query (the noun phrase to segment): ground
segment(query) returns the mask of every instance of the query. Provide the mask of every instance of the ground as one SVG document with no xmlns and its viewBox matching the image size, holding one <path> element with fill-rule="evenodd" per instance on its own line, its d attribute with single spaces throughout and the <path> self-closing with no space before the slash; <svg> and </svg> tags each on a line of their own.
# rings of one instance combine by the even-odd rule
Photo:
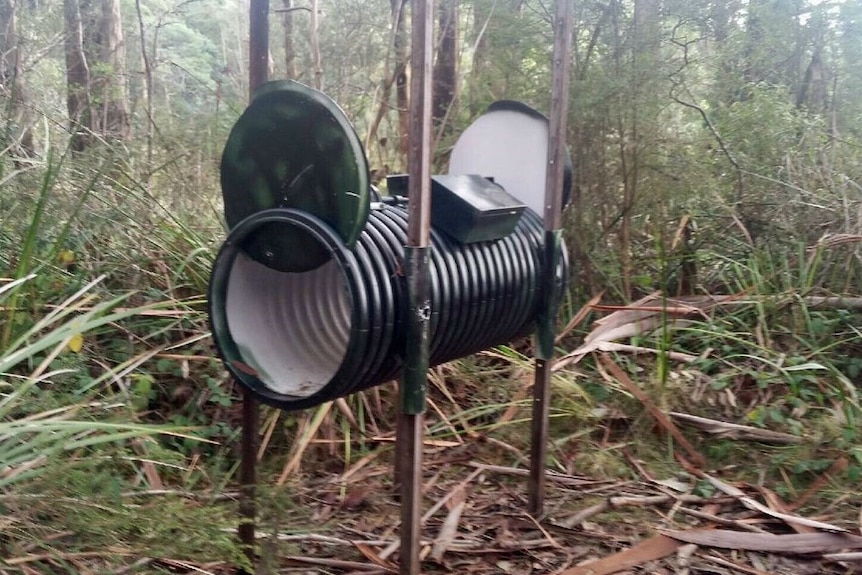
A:
<svg viewBox="0 0 862 575">
<path fill-rule="evenodd" d="M 840 555 L 862 548 L 859 526 L 860 494 L 846 486 L 846 460 L 839 460 L 812 478 L 805 489 L 792 489 L 763 463 L 783 448 L 732 440 L 741 455 L 738 462 L 692 466 L 681 449 L 669 448 L 675 459 L 661 461 L 639 446 L 630 428 L 623 443 L 611 432 L 592 442 L 595 452 L 573 454 L 568 472 L 547 470 L 544 512 L 538 519 L 527 513 L 527 458 L 503 436 L 465 435 L 444 439 L 429 437 L 424 448 L 423 485 L 422 573 L 602 575 L 611 573 L 792 575 L 854 573 L 856 555 Z M 119 492 L 109 473 L 99 479 L 99 462 L 87 461 L 81 471 L 45 478 L 63 497 L 38 490 L 0 500 L 7 514 L 0 524 L 7 538 L 0 541 L 0 573 L 93 573 L 230 573 L 244 560 L 236 542 L 238 493 L 228 486 L 196 490 L 146 489 Z M 296 459 L 272 453 L 262 463 L 257 495 L 257 574 L 370 574 L 398 572 L 400 507 L 394 476 L 394 437 L 389 432 L 365 439 L 351 458 L 342 457 L 343 442 L 319 437 L 308 445 L 298 465 L 282 468 Z M 692 451 L 719 441 L 690 435 Z M 599 471 L 591 476 L 577 473 L 577 464 Z M 86 484 L 87 494 L 75 492 Z M 644 445 L 655 440 L 644 435 Z"/>
<path fill-rule="evenodd" d="M 426 445 L 423 512 L 422 573 L 599 575 L 603 573 L 796 575 L 853 572 L 852 564 L 829 558 L 829 554 L 860 547 L 860 538 L 845 536 L 847 547 L 836 546 L 830 529 L 858 530 L 852 519 L 859 507 L 857 494 L 817 515 L 835 523 L 821 526 L 791 512 L 794 505 L 785 503 L 772 491 L 764 486 L 740 485 L 742 494 L 728 495 L 735 487 L 719 478 L 720 470 L 703 475 L 719 489 L 703 489 L 704 481 L 682 470 L 676 477 L 654 477 L 638 462 L 632 459 L 634 480 L 609 480 L 548 472 L 543 516 L 539 521 L 528 515 L 526 469 L 493 465 L 495 447 L 480 443 Z M 400 509 L 393 484 L 392 462 L 373 452 L 340 474 L 301 475 L 279 487 L 263 487 L 257 504 L 261 510 L 259 568 L 262 573 L 398 573 Z M 701 536 L 706 528 L 720 534 L 745 534 L 754 549 L 735 549 L 719 544 L 686 544 L 672 538 L 680 532 Z M 789 546 L 781 552 L 757 551 L 759 534 L 789 537 Z M 796 553 L 805 533 L 816 550 L 803 554 Z M 291 500 L 272 506 L 271 501 L 282 496 Z"/>
</svg>

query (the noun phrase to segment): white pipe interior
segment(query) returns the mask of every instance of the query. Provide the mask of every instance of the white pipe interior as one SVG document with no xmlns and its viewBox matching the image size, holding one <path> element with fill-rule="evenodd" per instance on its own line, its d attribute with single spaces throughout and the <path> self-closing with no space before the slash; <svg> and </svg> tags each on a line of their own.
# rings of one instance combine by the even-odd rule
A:
<svg viewBox="0 0 862 575">
<path fill-rule="evenodd" d="M 245 366 L 235 366 L 241 371 L 254 371 L 261 382 L 272 391 L 289 396 L 305 397 L 322 389 L 334 377 L 345 357 L 350 337 L 351 321 L 351 304 L 345 278 L 334 258 L 316 270 L 300 273 L 289 273 L 272 270 L 239 252 L 229 274 L 225 311 L 230 334 L 240 351 Z"/>
</svg>

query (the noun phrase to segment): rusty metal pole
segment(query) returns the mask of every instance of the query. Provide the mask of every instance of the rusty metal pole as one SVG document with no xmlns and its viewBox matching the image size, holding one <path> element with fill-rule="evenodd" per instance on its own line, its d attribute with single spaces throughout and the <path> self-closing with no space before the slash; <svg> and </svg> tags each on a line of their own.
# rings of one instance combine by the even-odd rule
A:
<svg viewBox="0 0 862 575">
<path fill-rule="evenodd" d="M 408 162 L 408 244 L 405 248 L 405 271 L 408 288 L 408 308 L 405 368 L 400 387 L 400 408 L 397 433 L 397 463 L 401 492 L 400 575 L 418 575 L 420 571 L 422 476 L 422 457 L 426 385 L 429 362 L 429 324 L 431 315 L 429 279 L 430 226 L 431 86 L 433 46 L 433 0 L 412 0 L 412 33 L 410 124 Z"/>
<path fill-rule="evenodd" d="M 239 472 L 240 488 L 239 510 L 240 520 L 238 535 L 245 554 L 251 566 L 255 564 L 256 469 L 257 443 L 259 431 L 259 407 L 256 398 L 247 388 L 243 388 L 241 455 L 241 463 Z M 269 10 L 269 0 L 251 0 L 249 12 L 249 100 L 257 88 L 268 80 L 269 28 L 268 16 Z M 250 572 L 245 569 L 239 569 L 240 575 L 252 575 L 254 569 Z"/>
<path fill-rule="evenodd" d="M 545 462 L 547 455 L 552 360 L 554 352 L 555 318 L 560 296 L 556 273 L 561 256 L 562 236 L 562 211 L 563 179 L 566 149 L 565 141 L 568 105 L 570 51 L 573 27 L 574 0 L 557 0 L 557 6 L 554 27 L 553 73 L 544 215 L 545 239 L 545 251 L 542 290 L 543 301 L 540 305 L 536 338 L 536 361 L 533 400 L 530 469 L 528 485 L 528 511 L 534 516 L 541 516 L 544 508 L 545 486 Z"/>
</svg>

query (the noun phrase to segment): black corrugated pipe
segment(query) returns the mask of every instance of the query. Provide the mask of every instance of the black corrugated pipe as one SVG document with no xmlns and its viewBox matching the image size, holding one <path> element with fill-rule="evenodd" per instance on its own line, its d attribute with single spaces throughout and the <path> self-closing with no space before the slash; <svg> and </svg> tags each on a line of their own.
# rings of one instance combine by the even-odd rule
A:
<svg viewBox="0 0 862 575">
<path fill-rule="evenodd" d="M 296 209 L 268 209 L 249 216 L 232 229 L 216 259 L 210 284 L 209 309 L 215 340 L 229 370 L 265 402 L 283 409 L 306 408 L 396 378 L 402 366 L 405 336 L 406 284 L 402 273 L 407 224 L 407 211 L 396 203 L 375 204 L 354 248 L 348 249 L 338 233 L 316 216 Z M 513 233 L 497 241 L 462 244 L 432 228 L 430 353 L 432 366 L 474 353 L 530 333 L 534 329 L 543 265 L 543 225 L 538 215 L 526 209 Z M 246 247 L 256 245 L 258 233 L 270 237 L 279 233 L 304 235 L 326 254 L 326 263 L 309 271 L 284 273 L 248 257 Z M 565 259 L 555 273 L 561 288 L 567 275 Z"/>
<path fill-rule="evenodd" d="M 290 80 L 262 85 L 230 133 L 222 158 L 221 180 L 226 220 L 231 230 L 215 262 L 210 282 L 209 313 L 216 344 L 230 372 L 264 402 L 286 410 L 308 407 L 399 377 L 404 362 L 409 308 L 405 255 L 408 238 L 404 192 L 411 187 L 400 175 L 387 179 L 390 197 L 381 203 L 369 180 L 368 163 L 359 140 L 342 110 L 324 94 Z M 540 287 L 548 253 L 556 260 L 556 246 L 546 246 L 541 216 L 545 200 L 544 176 L 548 159 L 548 119 L 518 102 L 497 102 L 464 131 L 451 151 L 449 174 L 431 177 L 430 306 L 414 310 L 430 309 L 430 364 L 435 365 L 508 342 L 532 331 L 543 301 L 559 299 L 568 266 L 563 258 L 555 265 L 556 284 L 550 290 Z"/>
</svg>

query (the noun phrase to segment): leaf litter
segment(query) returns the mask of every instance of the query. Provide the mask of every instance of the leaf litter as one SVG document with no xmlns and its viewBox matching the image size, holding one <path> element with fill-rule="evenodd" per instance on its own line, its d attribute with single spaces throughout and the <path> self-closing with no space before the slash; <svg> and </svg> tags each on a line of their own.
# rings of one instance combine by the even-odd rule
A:
<svg viewBox="0 0 862 575">
<path fill-rule="evenodd" d="M 691 481 L 684 492 L 667 487 L 665 481 L 642 478 L 636 481 L 615 481 L 558 473 L 548 473 L 545 518 L 535 519 L 526 514 L 525 469 L 463 460 L 461 448 L 426 448 L 425 496 L 422 549 L 423 573 L 602 575 L 616 573 L 672 574 L 681 573 L 754 573 L 780 575 L 803 573 L 847 573 L 856 557 L 853 552 L 862 549 L 862 539 L 846 521 L 836 522 L 810 518 L 786 511 L 775 494 L 762 503 L 756 486 L 729 483 L 703 471 L 699 474 L 717 489 L 712 497 L 693 494 Z M 292 535 L 261 531 L 260 536 L 291 543 L 293 551 L 280 557 L 278 562 L 286 572 L 321 573 L 397 573 L 399 507 L 388 475 L 352 474 L 351 482 L 362 482 L 369 506 L 359 513 L 339 504 L 337 495 L 343 476 L 322 479 L 315 487 L 296 485 L 298 505 L 294 514 L 280 520 L 292 525 Z M 308 521 L 308 515 L 326 516 L 325 528 L 315 529 Z M 794 530 L 795 525 L 806 529 L 801 533 Z"/>
</svg>

